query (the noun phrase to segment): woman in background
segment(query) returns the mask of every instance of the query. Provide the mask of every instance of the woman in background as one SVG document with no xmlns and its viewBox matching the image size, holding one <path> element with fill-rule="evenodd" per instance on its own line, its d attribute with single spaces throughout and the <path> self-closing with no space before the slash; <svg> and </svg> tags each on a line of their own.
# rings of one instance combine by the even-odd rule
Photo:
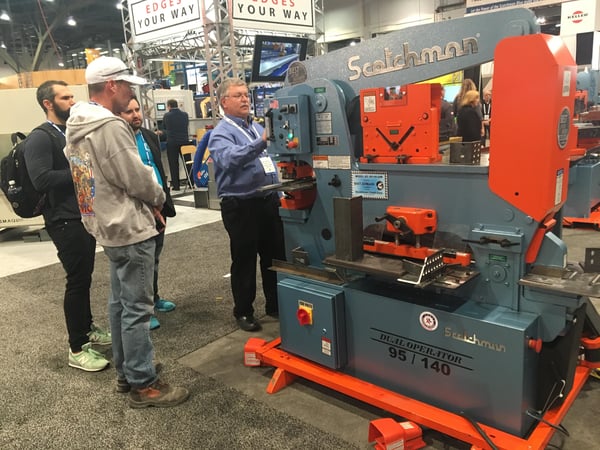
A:
<svg viewBox="0 0 600 450">
<path fill-rule="evenodd" d="M 463 142 L 467 142 L 480 141 L 483 131 L 482 121 L 480 111 L 480 97 L 477 90 L 470 90 L 465 93 L 462 99 L 457 119 L 458 129 L 457 135 L 461 137 Z"/>
<path fill-rule="evenodd" d="M 463 80 L 463 81 L 460 89 L 453 101 L 453 109 L 454 117 L 458 117 L 458 113 L 461 107 L 461 103 L 466 92 L 473 90 L 477 91 L 477 88 L 473 80 L 467 78 Z"/>
</svg>

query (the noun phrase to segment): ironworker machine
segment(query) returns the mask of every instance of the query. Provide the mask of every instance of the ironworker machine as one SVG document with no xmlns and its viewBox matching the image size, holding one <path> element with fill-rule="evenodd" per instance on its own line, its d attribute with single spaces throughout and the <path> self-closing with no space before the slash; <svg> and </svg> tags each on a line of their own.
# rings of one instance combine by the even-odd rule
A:
<svg viewBox="0 0 600 450">
<path fill-rule="evenodd" d="M 268 151 L 278 158 L 283 183 L 269 188 L 284 192 L 280 214 L 284 222 L 287 262 L 277 262 L 281 337 L 272 342 L 248 341 L 257 362 L 277 367 L 268 391 L 275 392 L 301 376 L 472 444 L 474 448 L 541 448 L 550 439 L 598 359 L 600 320 L 588 296 L 599 296 L 598 275 L 570 270 L 557 216 L 566 198 L 570 161 L 581 156 L 572 122 L 576 71 L 572 56 L 558 37 L 539 34 L 533 13 L 521 8 L 406 29 L 291 66 L 286 85 L 267 104 Z M 478 164 L 472 153 L 462 148 L 447 161 L 438 141 L 440 85 L 414 83 L 494 59 L 494 137 L 489 150 L 489 163 Z M 534 121 L 521 103 L 523 92 L 544 92 Z M 385 87 L 402 85 L 400 99 L 386 99 Z"/>
</svg>

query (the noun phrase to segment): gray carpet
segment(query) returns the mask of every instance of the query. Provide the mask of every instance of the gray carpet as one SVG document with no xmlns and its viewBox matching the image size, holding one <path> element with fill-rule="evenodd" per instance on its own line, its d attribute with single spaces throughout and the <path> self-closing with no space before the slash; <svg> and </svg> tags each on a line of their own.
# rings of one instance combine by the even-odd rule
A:
<svg viewBox="0 0 600 450">
<path fill-rule="evenodd" d="M 115 393 L 115 373 L 113 368 L 97 373 L 87 373 L 67 367 L 68 346 L 62 307 L 64 273 L 59 264 L 0 279 L 3 307 L 0 347 L 0 449 L 85 449 L 114 448 L 135 449 L 160 448 L 185 449 L 351 449 L 352 445 L 288 415 L 283 414 L 211 378 L 202 375 L 177 363 L 177 359 L 237 329 L 231 314 L 232 303 L 228 278 L 223 278 L 229 271 L 228 239 L 221 223 L 217 222 L 166 236 L 161 265 L 160 292 L 178 305 L 176 311 L 159 316 L 162 327 L 152 333 L 158 359 L 165 363 L 164 377 L 167 381 L 189 387 L 191 399 L 177 408 L 133 410 L 127 406 L 127 396 Z M 92 308 L 96 323 L 107 326 L 106 305 L 109 287 L 107 258 L 101 252 L 97 255 L 92 290 Z M 255 305 L 260 316 L 264 308 L 264 299 L 258 299 Z"/>
</svg>

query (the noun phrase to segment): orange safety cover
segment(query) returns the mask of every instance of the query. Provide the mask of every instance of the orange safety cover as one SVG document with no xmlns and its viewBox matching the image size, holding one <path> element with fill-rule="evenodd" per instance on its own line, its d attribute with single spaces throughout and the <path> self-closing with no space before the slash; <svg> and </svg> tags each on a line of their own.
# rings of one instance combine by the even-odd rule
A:
<svg viewBox="0 0 600 450">
<path fill-rule="evenodd" d="M 540 34 L 503 39 L 495 49 L 493 91 L 494 110 L 489 159 L 489 186 L 492 191 L 538 222 L 558 211 L 566 199 L 567 195 L 570 153 L 576 146 L 577 132 L 572 122 L 573 117 L 576 82 L 576 66 L 570 53 L 559 37 Z"/>
<path fill-rule="evenodd" d="M 361 90 L 361 122 L 363 129 L 363 155 L 360 161 L 370 163 L 413 164 L 425 164 L 442 161 L 439 151 L 439 130 L 441 95 L 441 84 L 416 84 L 401 86 L 399 94 L 396 98 L 388 98 L 384 87 Z"/>
</svg>

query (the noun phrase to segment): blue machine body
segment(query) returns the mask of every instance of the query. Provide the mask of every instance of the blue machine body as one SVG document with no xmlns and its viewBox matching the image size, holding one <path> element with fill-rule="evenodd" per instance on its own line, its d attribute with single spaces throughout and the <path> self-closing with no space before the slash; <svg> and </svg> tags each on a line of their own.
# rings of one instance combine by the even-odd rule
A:
<svg viewBox="0 0 600 450">
<path fill-rule="evenodd" d="M 534 415 L 560 402 L 569 388 L 577 358 L 578 341 L 588 300 L 584 290 L 558 288 L 550 275 L 535 273 L 536 266 L 559 272 L 566 268 L 567 250 L 557 232 L 544 228 L 544 222 L 521 210 L 490 187 L 490 175 L 494 161 L 494 150 L 490 151 L 489 162 L 476 165 L 449 164 L 447 160 L 431 164 L 372 164 L 361 161 L 360 132 L 351 124 L 351 105 L 369 80 L 361 79 L 358 85 L 340 77 L 326 78 L 312 77 L 319 72 L 317 58 L 307 67 L 308 79 L 282 88 L 265 105 L 270 140 L 268 150 L 277 160 L 313 167 L 312 186 L 316 193 L 310 207 L 279 209 L 284 225 L 287 261 L 291 267 L 278 272 L 278 287 L 282 349 L 317 363 L 519 436 L 526 436 L 535 422 Z M 351 242 L 354 229 L 358 227 L 361 240 L 363 229 L 378 223 L 389 205 L 436 210 L 437 228 L 429 237 L 428 247 L 443 249 L 451 261 L 453 251 L 471 254 L 471 260 L 454 282 L 452 274 L 424 283 L 412 283 L 393 271 L 398 258 L 388 255 L 358 255 L 344 262 L 339 247 L 344 238 Z M 359 208 L 349 207 L 350 213 L 340 212 L 336 204 L 338 200 L 358 201 Z M 562 170 L 556 171 L 557 207 L 562 203 Z M 295 196 L 294 188 L 279 186 L 287 198 Z M 407 70 L 407 77 L 427 78 L 422 66 L 416 75 Z M 573 97 L 575 81 L 562 87 Z M 299 312 L 310 317 L 310 321 L 299 321 Z M 509 132 L 497 126 L 493 133 Z M 334 70 L 336 76 L 344 57 Z M 561 351 L 569 356 L 557 358 Z M 530 261 L 533 246 L 535 261 Z M 417 240 L 415 248 L 425 244 Z M 362 241 L 355 247 L 362 251 Z"/>
</svg>

